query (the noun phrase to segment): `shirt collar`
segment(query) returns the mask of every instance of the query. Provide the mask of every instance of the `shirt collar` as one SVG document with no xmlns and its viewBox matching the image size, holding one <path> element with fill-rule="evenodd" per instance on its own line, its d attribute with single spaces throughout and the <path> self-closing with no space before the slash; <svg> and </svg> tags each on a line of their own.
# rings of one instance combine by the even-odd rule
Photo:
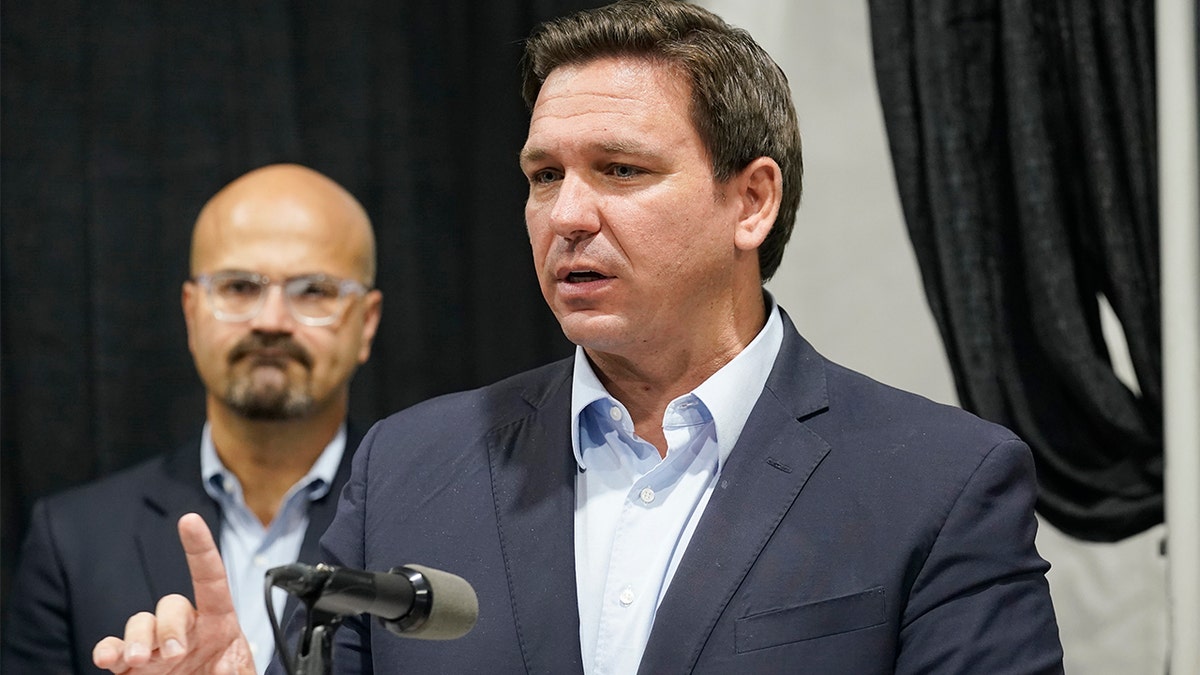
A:
<svg viewBox="0 0 1200 675">
<path fill-rule="evenodd" d="M 595 401 L 609 399 L 613 400 L 596 375 L 582 347 L 577 345 L 574 363 L 572 386 L 571 417 L 571 440 L 574 454 L 578 465 L 582 468 L 586 468 L 586 464 L 582 461 L 579 439 L 579 431 L 581 415 L 584 409 Z M 624 406 L 617 402 L 615 403 L 624 410 Z"/>
<path fill-rule="evenodd" d="M 312 501 L 323 497 L 330 490 L 344 454 L 347 438 L 346 426 L 343 424 L 304 477 L 289 491 L 289 495 L 300 486 L 308 487 L 308 499 Z M 220 499 L 219 494 L 213 494 L 225 487 L 235 486 L 240 498 L 241 487 L 236 478 L 221 461 L 216 451 L 212 436 L 210 423 L 206 421 L 202 430 L 201 443 L 201 470 L 205 488 L 213 498 Z"/>
<path fill-rule="evenodd" d="M 783 332 L 782 321 L 777 303 L 771 294 L 764 289 L 763 293 L 767 304 L 767 320 L 757 336 L 735 357 L 691 392 L 708 408 L 716 426 L 720 466 L 724 465 L 765 385 L 782 344 Z M 581 456 L 579 437 L 580 418 L 583 411 L 594 402 L 600 400 L 612 400 L 626 412 L 623 405 L 609 394 L 600 381 L 581 346 L 577 346 L 573 369 L 571 415 L 571 442 L 576 461 L 581 468 L 587 468 Z"/>
</svg>

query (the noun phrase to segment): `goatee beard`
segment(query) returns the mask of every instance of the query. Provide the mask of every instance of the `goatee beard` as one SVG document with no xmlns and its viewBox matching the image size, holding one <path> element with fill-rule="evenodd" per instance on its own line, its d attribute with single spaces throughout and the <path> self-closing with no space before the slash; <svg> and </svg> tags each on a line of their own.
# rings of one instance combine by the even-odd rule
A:
<svg viewBox="0 0 1200 675">
<path fill-rule="evenodd" d="M 285 420 L 301 418 L 310 414 L 314 407 L 314 400 L 305 387 L 292 385 L 282 387 L 255 387 L 250 377 L 239 377 L 230 383 L 225 394 L 225 403 L 233 410 L 244 417 L 255 420 Z"/>
</svg>

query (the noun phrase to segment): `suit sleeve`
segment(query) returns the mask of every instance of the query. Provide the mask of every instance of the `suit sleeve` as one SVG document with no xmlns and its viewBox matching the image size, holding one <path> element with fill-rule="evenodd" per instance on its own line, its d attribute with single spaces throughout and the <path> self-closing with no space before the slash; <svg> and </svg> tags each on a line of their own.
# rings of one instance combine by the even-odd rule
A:
<svg viewBox="0 0 1200 675">
<path fill-rule="evenodd" d="M 7 673 L 40 673 L 69 675 L 92 668 L 91 663 L 74 664 L 73 660 L 79 651 L 74 643 L 71 629 L 72 621 L 68 587 L 59 552 L 55 546 L 49 510 L 43 500 L 34 505 L 29 532 L 23 545 L 6 611 L 0 671 Z M 90 644 L 85 651 L 90 654 Z"/>
<path fill-rule="evenodd" d="M 927 558 L 915 580 L 904 612 L 896 673 L 1062 673 L 1062 651 L 1045 573 L 1049 566 L 1036 552 L 1034 541 L 1037 525 L 1033 511 L 1036 498 L 1036 484 L 1031 454 L 1026 444 L 1012 439 L 994 447 L 974 471 L 951 508 Z"/>
</svg>

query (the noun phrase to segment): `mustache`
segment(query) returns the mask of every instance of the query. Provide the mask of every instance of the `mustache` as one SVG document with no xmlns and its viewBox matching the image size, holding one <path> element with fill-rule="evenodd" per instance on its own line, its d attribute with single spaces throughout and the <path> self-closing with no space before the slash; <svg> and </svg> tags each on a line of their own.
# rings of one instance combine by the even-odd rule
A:
<svg viewBox="0 0 1200 675">
<path fill-rule="evenodd" d="M 281 352 L 299 363 L 307 369 L 312 367 L 312 357 L 304 348 L 287 335 L 258 333 L 252 332 L 237 342 L 229 353 L 228 359 L 231 364 L 241 359 L 263 351 L 270 350 Z"/>
</svg>

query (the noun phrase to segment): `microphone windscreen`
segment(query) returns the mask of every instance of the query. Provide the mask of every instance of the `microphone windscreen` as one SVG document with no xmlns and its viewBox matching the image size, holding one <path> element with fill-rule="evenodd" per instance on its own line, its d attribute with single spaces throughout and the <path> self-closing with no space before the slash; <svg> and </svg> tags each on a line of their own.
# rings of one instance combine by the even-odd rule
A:
<svg viewBox="0 0 1200 675">
<path fill-rule="evenodd" d="M 471 585 L 462 577 L 443 571 L 415 564 L 405 566 L 422 574 L 428 581 L 432 597 L 430 613 L 425 622 L 416 628 L 405 631 L 404 636 L 418 639 L 441 640 L 455 639 L 461 637 L 471 630 L 475 624 L 479 613 L 477 596 Z"/>
</svg>

